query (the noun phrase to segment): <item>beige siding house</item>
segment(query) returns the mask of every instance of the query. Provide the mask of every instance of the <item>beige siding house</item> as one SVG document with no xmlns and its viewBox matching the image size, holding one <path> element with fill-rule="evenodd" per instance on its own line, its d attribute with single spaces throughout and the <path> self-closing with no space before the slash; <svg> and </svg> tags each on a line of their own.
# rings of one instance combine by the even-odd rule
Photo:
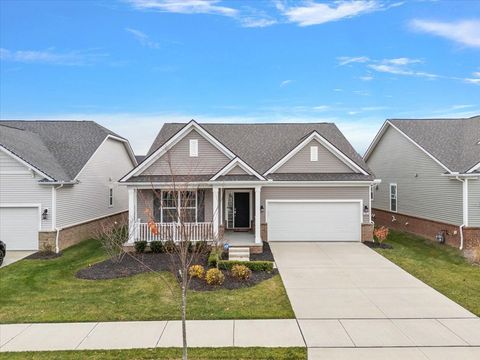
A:
<svg viewBox="0 0 480 360">
<path fill-rule="evenodd" d="M 127 140 L 93 122 L 87 121 L 0 121 L 0 239 L 6 243 L 8 250 L 40 250 L 47 247 L 58 251 L 93 235 L 100 220 L 109 217 L 121 216 L 128 210 L 128 196 L 125 188 L 118 185 L 117 180 L 132 169 L 137 164 Z"/>
<path fill-rule="evenodd" d="M 363 157 L 368 165 L 383 182 L 374 187 L 372 205 L 374 213 L 374 222 L 429 237 L 433 239 L 439 233 L 443 234 L 448 243 L 463 248 L 472 248 L 480 244 L 480 179 L 480 171 L 478 167 L 480 162 L 480 116 L 467 119 L 387 120 Z"/>
<path fill-rule="evenodd" d="M 360 241 L 372 238 L 370 195 L 371 186 L 377 183 L 371 171 L 334 124 L 327 123 L 309 124 L 200 124 L 192 120 L 188 123 L 164 124 L 143 162 L 119 181 L 129 191 L 130 245 L 139 240 L 169 240 L 185 222 L 191 230 L 192 241 L 218 239 L 232 246 L 247 246 L 253 251 L 262 251 L 263 241 Z"/>
</svg>

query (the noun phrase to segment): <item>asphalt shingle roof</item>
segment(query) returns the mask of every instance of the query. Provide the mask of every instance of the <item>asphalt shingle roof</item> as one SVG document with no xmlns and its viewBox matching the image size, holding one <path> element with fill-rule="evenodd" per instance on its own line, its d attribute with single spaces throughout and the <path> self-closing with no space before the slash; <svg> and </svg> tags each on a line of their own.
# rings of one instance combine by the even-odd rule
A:
<svg viewBox="0 0 480 360">
<path fill-rule="evenodd" d="M 389 120 L 392 124 L 403 132 L 429 153 L 442 163 L 449 169 L 454 172 L 466 172 L 480 161 L 480 116 L 476 116 L 471 118 L 451 119 L 395 119 Z"/>
<path fill-rule="evenodd" d="M 251 124 L 223 124 L 199 123 L 203 128 L 234 153 L 258 172 L 263 174 L 313 132 L 316 131 L 359 166 L 367 172 L 372 173 L 362 158 L 354 149 L 334 123 L 273 123 Z M 185 123 L 165 123 L 160 131 L 150 149 L 148 155 L 152 154 L 182 128 L 187 124 Z"/>
<path fill-rule="evenodd" d="M 69 181 L 73 180 L 108 134 L 120 137 L 120 136 L 92 121 L 39 121 L 4 120 L 0 122 L 0 144 L 7 149 L 47 175 L 57 181 Z"/>
</svg>

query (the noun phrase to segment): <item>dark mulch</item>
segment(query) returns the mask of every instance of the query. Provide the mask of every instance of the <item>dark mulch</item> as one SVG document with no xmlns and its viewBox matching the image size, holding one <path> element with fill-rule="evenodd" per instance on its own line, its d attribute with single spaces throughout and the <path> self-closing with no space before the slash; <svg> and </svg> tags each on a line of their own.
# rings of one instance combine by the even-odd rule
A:
<svg viewBox="0 0 480 360">
<path fill-rule="evenodd" d="M 225 280 L 223 284 L 219 286 L 208 285 L 205 280 L 196 278 L 192 278 L 189 284 L 189 289 L 197 291 L 209 291 L 222 289 L 226 289 L 230 290 L 244 288 L 253 286 L 265 280 L 269 279 L 278 273 L 278 270 L 274 270 L 270 273 L 264 271 L 252 272 L 252 276 L 247 280 L 240 280 L 232 276 L 229 271 L 222 271 L 225 276 Z"/>
<path fill-rule="evenodd" d="M 259 254 L 251 254 L 250 256 L 250 260 L 253 261 L 274 261 L 274 258 L 272 253 L 268 242 L 263 242 L 263 252 Z"/>
<path fill-rule="evenodd" d="M 393 246 L 389 244 L 385 243 L 376 242 L 370 241 L 364 241 L 363 243 L 367 246 L 371 248 L 391 249 L 393 249 Z"/>
<path fill-rule="evenodd" d="M 32 254 L 26 257 L 25 259 L 34 260 L 45 260 L 54 259 L 62 256 L 64 254 L 60 253 L 62 252 L 58 253 L 47 251 L 39 251 L 37 252 Z"/>
</svg>

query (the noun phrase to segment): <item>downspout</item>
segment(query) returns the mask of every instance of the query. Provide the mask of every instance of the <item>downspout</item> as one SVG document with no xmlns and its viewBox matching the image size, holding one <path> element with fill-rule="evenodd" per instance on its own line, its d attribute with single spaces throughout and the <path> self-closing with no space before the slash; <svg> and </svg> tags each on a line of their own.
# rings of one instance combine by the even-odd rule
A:
<svg viewBox="0 0 480 360">
<path fill-rule="evenodd" d="M 468 213 L 466 214 L 464 209 L 468 209 L 468 184 L 467 179 L 461 179 L 457 176 L 454 178 L 462 183 L 462 215 L 463 221 L 462 226 L 461 224 L 459 228 L 460 232 L 460 245 L 459 249 L 463 251 L 464 243 L 464 239 L 463 228 L 468 225 Z"/>
<path fill-rule="evenodd" d="M 61 229 L 56 226 L 57 220 L 57 213 L 56 209 L 57 205 L 56 196 L 56 191 L 64 186 L 63 182 L 62 184 L 55 188 L 54 186 L 55 196 L 55 202 L 53 206 L 55 207 L 54 213 L 55 221 L 56 238 L 55 239 L 55 252 L 58 254 L 60 250 L 59 247 L 59 233 Z"/>
</svg>

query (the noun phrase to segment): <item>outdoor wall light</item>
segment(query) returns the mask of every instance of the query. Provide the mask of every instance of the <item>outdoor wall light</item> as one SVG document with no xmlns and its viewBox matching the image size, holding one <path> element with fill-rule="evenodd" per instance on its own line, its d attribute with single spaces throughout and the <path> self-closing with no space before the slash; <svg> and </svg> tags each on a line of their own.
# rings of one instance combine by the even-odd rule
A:
<svg viewBox="0 0 480 360">
<path fill-rule="evenodd" d="M 42 213 L 42 220 L 47 220 L 48 210 L 49 209 L 44 209 Z"/>
<path fill-rule="evenodd" d="M 262 204 L 260 207 L 260 211 L 263 212 L 264 211 L 264 207 Z"/>
<path fill-rule="evenodd" d="M 369 208 L 366 204 L 364 207 L 364 212 L 368 212 Z"/>
</svg>

